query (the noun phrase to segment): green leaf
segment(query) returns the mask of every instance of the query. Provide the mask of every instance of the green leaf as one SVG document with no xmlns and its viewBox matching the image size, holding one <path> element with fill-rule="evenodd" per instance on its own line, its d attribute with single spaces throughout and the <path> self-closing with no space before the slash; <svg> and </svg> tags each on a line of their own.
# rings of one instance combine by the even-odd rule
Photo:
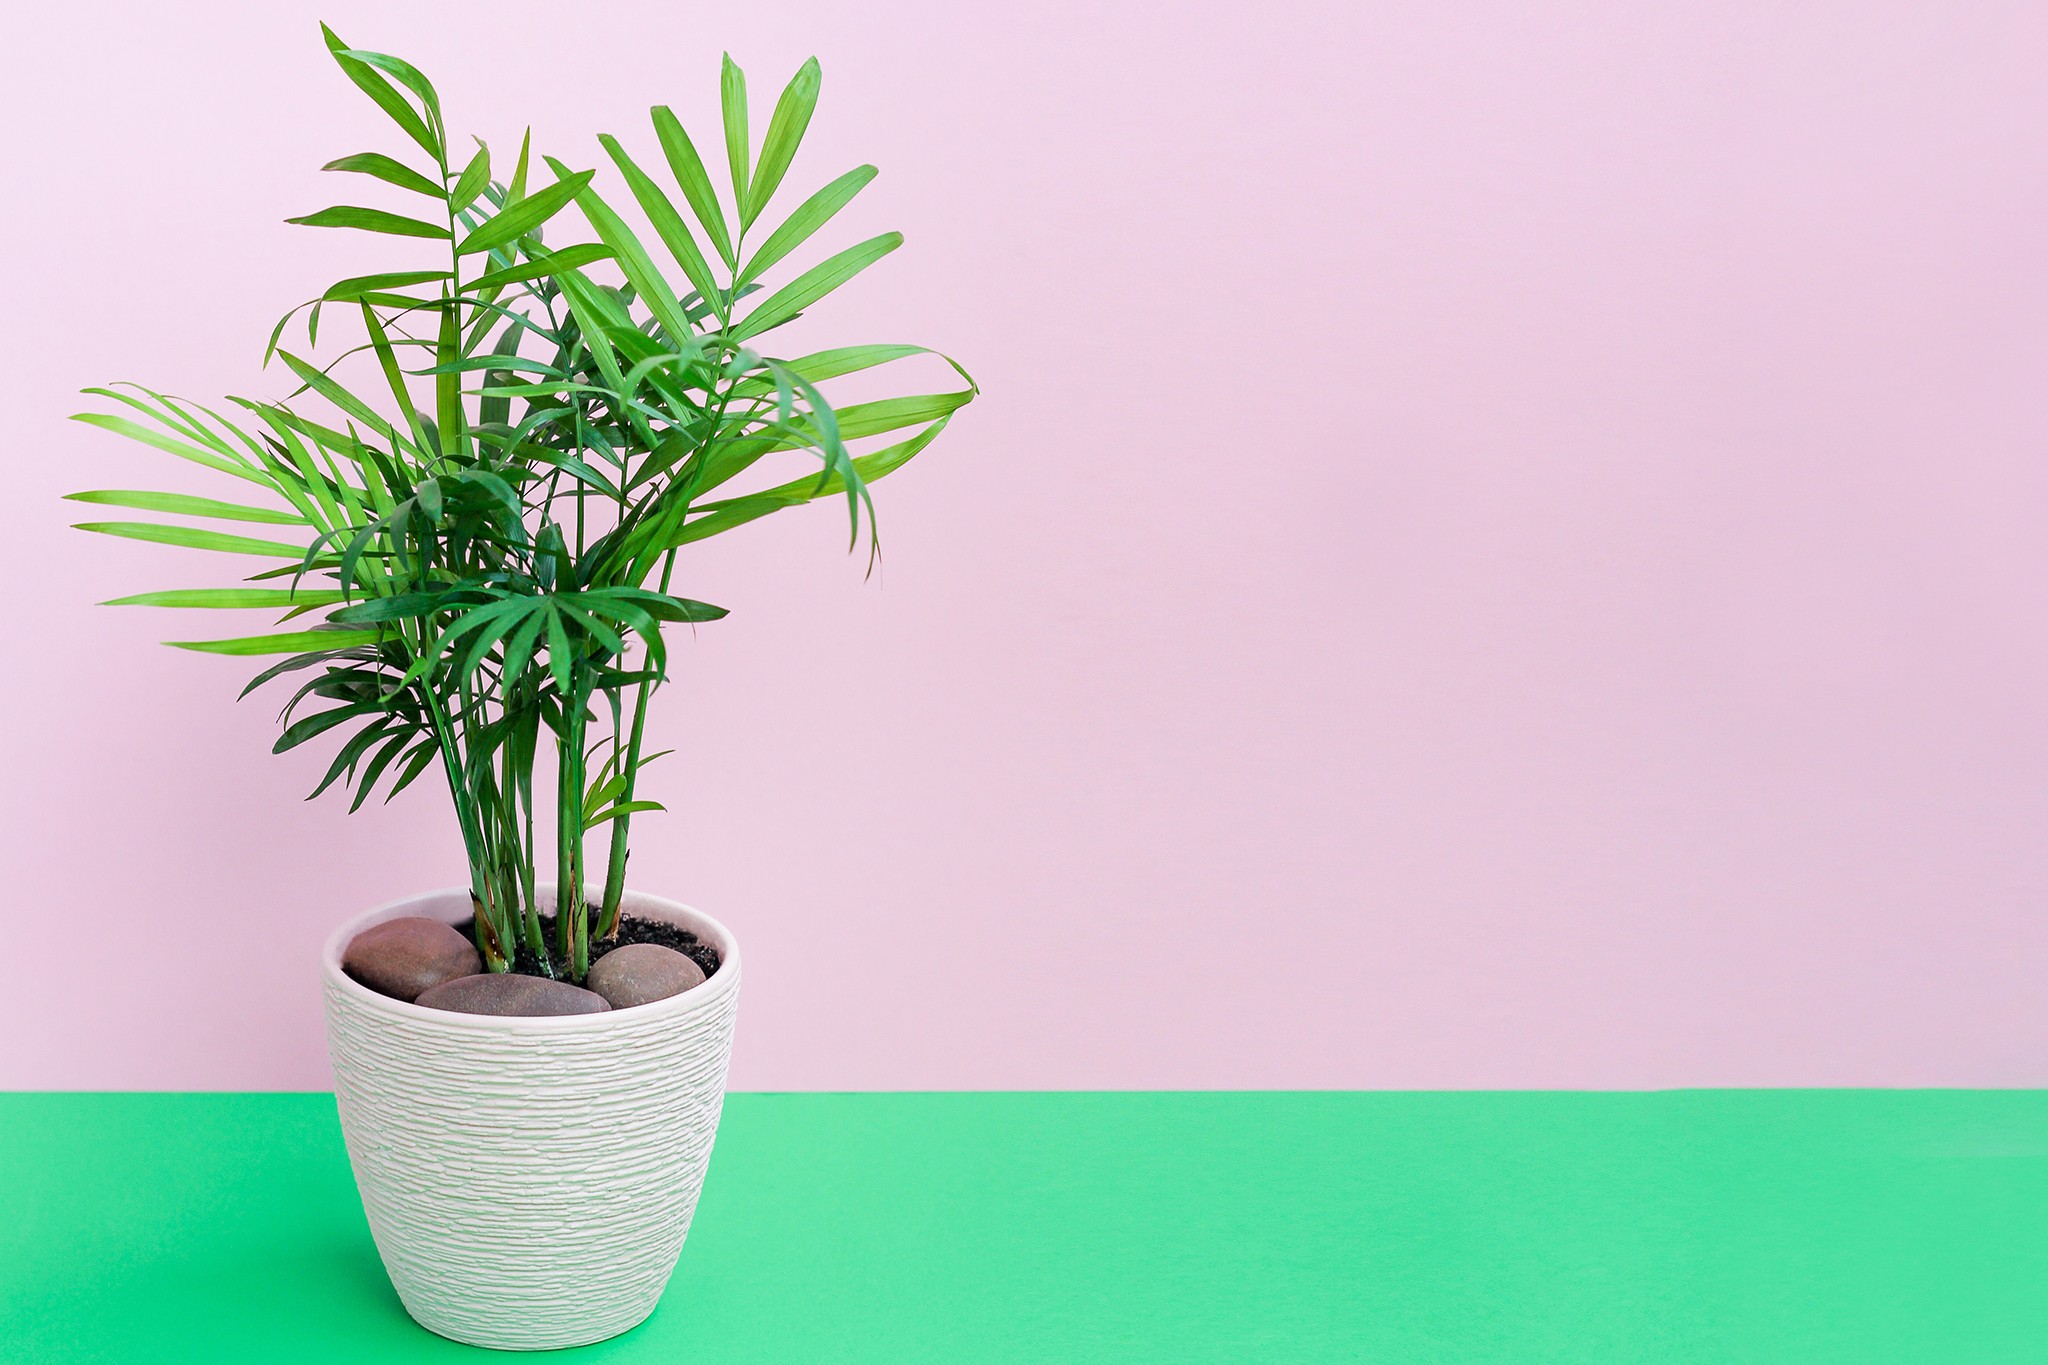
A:
<svg viewBox="0 0 2048 1365">
<path fill-rule="evenodd" d="M 620 587 L 611 589 L 596 590 L 602 595 L 620 597 L 643 606 L 656 618 L 666 621 L 690 623 L 707 623 L 721 619 L 729 615 L 728 609 L 708 603 L 637 588 Z"/>
<path fill-rule="evenodd" d="M 322 166 L 323 171 L 360 173 L 368 175 L 393 185 L 440 201 L 444 196 L 443 188 L 425 176 L 391 157 L 380 153 L 363 153 L 337 159 Z"/>
<path fill-rule="evenodd" d="M 384 744 L 365 767 L 360 778 L 356 783 L 356 795 L 349 807 L 350 813 L 355 813 L 373 791 L 377 782 L 390 763 L 413 739 L 415 731 L 409 729 L 389 736 Z"/>
<path fill-rule="evenodd" d="M 731 339 L 744 340 L 788 321 L 804 309 L 821 299 L 874 262 L 900 246 L 903 239 L 901 233 L 891 231 L 835 255 L 778 290 L 732 329 Z"/>
<path fill-rule="evenodd" d="M 328 288 L 321 297 L 321 302 L 353 302 L 369 295 L 422 283 L 430 283 L 450 279 L 450 271 L 422 271 L 390 272 L 349 278 L 338 282 Z"/>
<path fill-rule="evenodd" d="M 458 482 L 478 489 L 505 509 L 509 518 L 515 522 L 523 515 L 523 506 L 518 495 L 506 480 L 486 469 L 464 468 L 456 474 Z"/>
<path fill-rule="evenodd" d="M 440 140 L 417 111 L 390 84 L 378 71 L 349 48 L 324 22 L 321 29 L 329 50 L 345 74 L 392 118 L 394 122 L 438 162 L 444 154 Z"/>
<path fill-rule="evenodd" d="M 559 693 L 565 698 L 570 695 L 573 655 L 561 613 L 550 604 L 546 612 L 549 666 Z"/>
<path fill-rule="evenodd" d="M 347 650 L 333 650 L 309 653 L 300 653 L 264 669 L 248 682 L 238 695 L 238 700 L 245 698 L 268 682 L 289 672 L 300 671 L 324 662 L 331 664 L 347 656 Z"/>
<path fill-rule="evenodd" d="M 600 289 L 577 270 L 569 269 L 558 273 L 555 277 L 577 323 L 583 330 L 588 353 L 614 391 L 623 388 L 623 376 L 612 347 L 601 340 L 607 322 L 630 323 L 614 294 Z"/>
<path fill-rule="evenodd" d="M 648 800 L 636 800 L 618 804 L 608 807 L 598 814 L 586 817 L 585 827 L 590 828 L 607 821 L 645 811 L 659 811 L 667 809 L 660 803 Z"/>
<path fill-rule="evenodd" d="M 95 413 L 73 414 L 72 419 L 125 436 L 190 461 L 266 487 L 272 487 L 271 481 L 266 475 L 242 462 L 220 454 L 203 450 L 118 415 Z"/>
<path fill-rule="evenodd" d="M 292 353 L 280 350 L 277 354 L 306 386 L 326 399 L 340 411 L 391 443 L 414 450 L 425 457 L 425 448 L 410 446 L 396 429 L 367 403 L 333 378 Z M 311 423 L 301 423 L 301 430 L 310 427 Z"/>
<path fill-rule="evenodd" d="M 437 479 L 433 477 L 423 478 L 414 488 L 413 494 L 419 505 L 422 512 L 430 522 L 438 524 L 442 519 L 443 503 L 441 490 Z"/>
<path fill-rule="evenodd" d="M 369 625 L 387 621 L 425 616 L 435 611 L 450 609 L 452 605 L 445 594 L 436 592 L 409 592 L 357 603 L 329 615 L 329 621 L 350 626 Z"/>
<path fill-rule="evenodd" d="M 612 249 L 599 243 L 574 244 L 554 253 L 530 245 L 527 252 L 533 259 L 527 262 L 487 273 L 471 283 L 470 288 L 476 291 L 488 291 L 510 284 L 551 275 L 555 270 L 584 266 L 613 257 Z"/>
<path fill-rule="evenodd" d="M 694 329 L 690 325 L 680 303 L 635 236 L 594 190 L 585 189 L 578 197 L 577 204 L 605 244 L 611 248 L 622 270 L 656 320 L 668 331 L 671 342 L 689 356 L 698 352 Z"/>
<path fill-rule="evenodd" d="M 834 411 L 838 432 L 842 440 L 852 440 L 934 420 L 946 416 L 964 406 L 976 396 L 976 390 L 969 389 L 944 393 L 906 396 L 852 405 Z"/>
<path fill-rule="evenodd" d="M 539 227 L 582 192 L 595 174 L 591 170 L 576 173 L 530 195 L 481 224 L 464 238 L 457 248 L 458 255 L 483 251 L 515 241 Z"/>
<path fill-rule="evenodd" d="M 490 172 L 490 161 L 487 147 L 479 146 L 479 150 L 459 178 L 454 189 L 448 196 L 449 208 L 454 212 L 460 212 L 474 202 L 489 182 Z"/>
<path fill-rule="evenodd" d="M 555 599 L 559 609 L 580 627 L 583 634 L 597 641 L 602 648 L 614 655 L 622 654 L 626 647 L 623 637 L 595 615 L 582 609 L 577 603 L 575 594 L 562 594 Z"/>
<path fill-rule="evenodd" d="M 703 505 L 702 515 L 688 522 L 673 539 L 676 544 L 695 542 L 790 506 L 796 506 L 843 491 L 847 485 L 842 475 L 834 471 L 822 478 L 814 477 L 796 480 L 754 494 Z M 876 481 L 905 464 L 937 438 L 951 419 L 944 416 L 910 439 L 852 460 L 856 475 L 864 484 Z"/>
<path fill-rule="evenodd" d="M 510 634 L 506 640 L 502 660 L 502 675 L 508 682 L 522 677 L 531 660 L 540 635 L 546 624 L 546 612 L 535 611 L 525 615 L 516 631 Z"/>
<path fill-rule="evenodd" d="M 394 718 L 387 713 L 366 726 L 341 747 L 320 782 L 306 799 L 311 800 L 317 797 L 347 771 L 352 772 L 356 764 L 374 743 L 384 737 Z"/>
<path fill-rule="evenodd" d="M 530 158 L 531 131 L 530 126 L 523 132 L 520 152 L 511 181 L 507 186 L 503 207 L 509 207 L 525 197 Z"/>
<path fill-rule="evenodd" d="M 139 605 L 176 608 L 237 609 L 244 608 L 286 609 L 294 607 L 316 607 L 335 604 L 345 600 L 339 589 L 204 588 L 154 591 L 111 600 L 101 605 Z"/>
<path fill-rule="evenodd" d="M 616 761 L 616 755 L 606 756 L 597 776 L 584 794 L 584 803 L 586 811 L 595 811 L 616 800 L 624 793 L 628 782 L 628 774 L 609 775 Z"/>
<path fill-rule="evenodd" d="M 369 303 L 364 302 L 361 307 L 365 330 L 382 372 L 413 437 L 414 446 L 423 451 L 429 449 L 423 423 L 407 387 L 393 347 L 385 330 L 375 311 Z"/>
<path fill-rule="evenodd" d="M 458 374 L 444 373 L 436 376 L 436 419 L 440 454 L 462 461 L 468 460 L 470 445 L 466 428 L 467 413 L 461 402 L 461 380 Z M 437 365 L 461 359 L 459 326 L 454 307 L 442 311 L 436 354 Z M 428 512 L 430 520 L 439 521 L 437 505 Z M 434 494 L 434 502 L 438 504 L 438 488 Z"/>
<path fill-rule="evenodd" d="M 784 363 L 782 368 L 795 377 L 815 383 L 876 367 L 900 359 L 919 354 L 937 354 L 924 347 L 905 344 L 872 344 L 820 351 Z M 732 391 L 736 397 L 763 395 L 774 391 L 775 386 L 770 380 L 751 378 L 735 385 Z"/>
<path fill-rule="evenodd" d="M 657 184 L 635 163 L 611 135 L 600 135 L 600 141 L 624 175 L 637 202 L 694 287 L 707 299 L 718 295 L 718 285 L 681 216 Z"/>
<path fill-rule="evenodd" d="M 739 275 L 739 284 L 751 282 L 808 238 L 840 211 L 878 172 L 873 165 L 863 165 L 835 180 L 809 198 L 770 235 Z"/>
<path fill-rule="evenodd" d="M 426 112 L 434 123 L 438 124 L 441 112 L 437 91 L 423 73 L 401 59 L 387 54 L 358 49 L 349 49 L 345 55 L 395 76 L 421 99 Z"/>
<path fill-rule="evenodd" d="M 482 664 L 492 648 L 527 615 L 546 613 L 546 598 L 522 597 L 491 602 L 464 613 L 440 636 L 427 658 L 450 646 L 463 635 L 474 632 L 474 638 L 465 652 L 458 670 L 458 677 L 465 680 Z"/>
<path fill-rule="evenodd" d="M 565 453 L 541 449 L 530 453 L 535 462 L 560 469 L 616 501 L 620 495 L 619 491 L 607 477 L 585 462 Z"/>
<path fill-rule="evenodd" d="M 285 557 L 299 560 L 304 554 L 304 547 L 188 527 L 150 523 L 113 522 L 76 524 L 76 529 L 152 542 L 221 552 Z"/>
<path fill-rule="evenodd" d="M 405 765 L 385 798 L 387 804 L 408 786 L 436 756 L 439 750 L 436 740 L 430 736 L 418 744 L 411 752 Z"/>
<path fill-rule="evenodd" d="M 721 109 L 731 180 L 743 225 L 747 215 L 751 153 L 745 78 L 741 70 L 726 53 L 722 59 L 721 88 Z"/>
<path fill-rule="evenodd" d="M 274 744 L 273 753 L 282 753 L 323 732 L 356 717 L 380 712 L 383 708 L 376 702 L 355 702 L 328 710 L 295 722 L 289 726 Z"/>
<path fill-rule="evenodd" d="M 821 71 L 816 56 L 807 60 L 779 97 L 766 134 L 759 162 L 753 173 L 742 220 L 743 227 L 749 226 L 768 202 L 783 178 L 813 115 L 820 89 Z"/>
<path fill-rule="evenodd" d="M 672 172 L 687 201 L 721 257 L 730 268 L 737 261 L 712 183 L 697 151 L 680 122 L 667 106 L 657 106 L 652 111 L 653 123 Z"/>
<path fill-rule="evenodd" d="M 229 503 L 207 498 L 179 494 L 138 490 L 92 490 L 65 495 L 69 500 L 165 513 L 209 517 L 217 519 L 291 525 L 305 525 L 305 518 L 293 513 Z"/>
<path fill-rule="evenodd" d="M 180 437 L 218 448 L 219 443 L 188 413 L 178 408 L 174 414 L 168 410 L 173 406 L 167 396 L 134 384 L 122 384 L 119 388 L 92 386 L 80 391 L 86 394 L 112 399 L 146 416 L 152 421 L 173 431 Z M 123 387 L 148 395 L 164 408 L 154 406 L 131 393 L 120 392 Z"/>
<path fill-rule="evenodd" d="M 287 223 L 310 226 L 350 228 L 393 235 L 427 238 L 447 238 L 450 234 L 446 227 L 376 209 L 352 206 L 334 206 L 306 216 L 285 219 Z"/>
<path fill-rule="evenodd" d="M 249 656 L 293 654 L 314 650 L 331 650 L 375 643 L 379 637 L 376 630 L 315 630 L 254 636 L 212 641 L 167 641 L 171 647 L 228 656 Z"/>
</svg>

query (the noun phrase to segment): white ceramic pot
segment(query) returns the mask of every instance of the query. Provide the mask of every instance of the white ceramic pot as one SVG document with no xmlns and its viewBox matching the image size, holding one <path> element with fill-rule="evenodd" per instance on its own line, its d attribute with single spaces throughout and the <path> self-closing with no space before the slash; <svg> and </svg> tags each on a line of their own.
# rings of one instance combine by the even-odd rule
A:
<svg viewBox="0 0 2048 1365">
<path fill-rule="evenodd" d="M 432 1010 L 376 994 L 341 972 L 341 954 L 357 932 L 394 917 L 424 915 L 455 923 L 469 917 L 469 894 L 461 888 L 398 901 L 352 919 L 327 940 L 322 966 L 329 1042 L 342 1128 L 368 1221 L 385 1267 L 406 1309 L 423 1327 L 464 1343 L 506 1349 L 545 1349 L 590 1343 L 625 1331 L 649 1316 L 672 1273 L 694 1210 L 719 1122 L 740 981 L 740 956 L 732 935 L 712 918 L 674 902 L 627 892 L 623 912 L 679 923 L 719 950 L 721 966 L 704 984 L 669 999 L 611 1013 L 543 1018 L 490 1017 Z"/>
</svg>

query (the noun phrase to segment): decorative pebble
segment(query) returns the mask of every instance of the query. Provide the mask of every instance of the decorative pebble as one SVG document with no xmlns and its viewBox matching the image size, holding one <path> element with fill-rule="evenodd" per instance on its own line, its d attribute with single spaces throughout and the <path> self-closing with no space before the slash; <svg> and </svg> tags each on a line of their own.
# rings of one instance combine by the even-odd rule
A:
<svg viewBox="0 0 2048 1365">
<path fill-rule="evenodd" d="M 684 954 L 660 945 L 643 943 L 625 945 L 610 951 L 593 963 L 586 977 L 587 988 L 605 998 L 614 1009 L 623 1009 L 667 998 L 702 984 L 706 978 L 698 964 Z"/>
<path fill-rule="evenodd" d="M 343 971 L 359 982 L 383 995 L 414 1002 L 421 993 L 441 983 L 480 972 L 483 964 L 473 944 L 449 924 L 427 917 L 403 917 L 382 922 L 358 934 L 347 947 L 342 960 Z"/>
<path fill-rule="evenodd" d="M 604 997 L 566 982 L 516 973 L 480 973 L 449 980 L 421 993 L 415 1002 L 424 1007 L 462 1013 L 502 1016 L 555 1016 L 606 1012 L 612 1008 Z"/>
</svg>

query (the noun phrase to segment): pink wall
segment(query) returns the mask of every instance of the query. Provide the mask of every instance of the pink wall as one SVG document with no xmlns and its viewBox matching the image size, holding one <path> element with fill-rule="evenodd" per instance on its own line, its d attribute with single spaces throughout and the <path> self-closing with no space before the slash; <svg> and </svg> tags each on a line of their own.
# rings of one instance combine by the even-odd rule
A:
<svg viewBox="0 0 2048 1365">
<path fill-rule="evenodd" d="M 501 6 L 327 3 L 350 40 L 405 52 L 437 77 L 456 121 L 503 142 L 530 115 L 539 143 L 592 165 L 594 130 L 633 132 L 656 100 L 708 121 L 722 45 L 770 84 L 814 49 L 827 68 L 822 115 L 793 185 L 871 158 L 884 169 L 845 232 L 904 228 L 910 248 L 850 290 L 812 338 L 927 341 L 964 357 L 988 390 L 921 466 L 882 488 L 887 572 L 865 585 L 824 509 L 734 536 L 692 565 L 691 592 L 736 609 L 686 649 L 655 782 L 679 814 L 641 829 L 638 879 L 724 915 L 748 941 L 750 980 L 734 1080 L 741 1087 L 1286 1087 L 2048 1083 L 2048 536 L 2048 92 L 2038 69 L 2048 21 L 2037 5 L 1007 5 L 880 2 L 858 6 L 613 4 L 586 25 L 506 30 Z M 313 959 L 328 926 L 350 909 L 460 877 L 452 828 L 431 796 L 358 817 L 300 800 L 323 760 L 269 757 L 271 706 L 233 703 L 240 666 L 155 648 L 192 619 L 87 605 L 120 592 L 217 581 L 203 557 L 72 534 L 60 491 L 161 480 L 166 462 L 61 420 L 78 385 L 129 376 L 195 395 L 278 388 L 254 366 L 273 316 L 379 248 L 278 222 L 335 199 L 318 163 L 374 144 L 376 118 L 319 53 L 311 7 L 60 4 L 18 15 L 6 84 L 9 447 L 1 611 L 1 1086 L 324 1087 Z"/>
</svg>

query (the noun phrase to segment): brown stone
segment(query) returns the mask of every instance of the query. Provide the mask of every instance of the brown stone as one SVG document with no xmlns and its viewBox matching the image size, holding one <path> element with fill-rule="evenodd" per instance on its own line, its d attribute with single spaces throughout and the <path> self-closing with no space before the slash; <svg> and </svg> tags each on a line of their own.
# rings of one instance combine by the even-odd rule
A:
<svg viewBox="0 0 2048 1365">
<path fill-rule="evenodd" d="M 645 943 L 624 945 L 609 952 L 591 966 L 586 979 L 588 989 L 604 997 L 614 1009 L 624 1009 L 673 996 L 703 983 L 706 978 L 698 965 L 684 954 L 663 946 Z"/>
<path fill-rule="evenodd" d="M 482 973 L 446 981 L 420 994 L 416 1003 L 424 1007 L 455 1012 L 501 1016 L 556 1016 L 606 1012 L 612 1007 L 602 996 L 559 980 L 514 973 Z"/>
<path fill-rule="evenodd" d="M 347 947 L 342 960 L 343 971 L 359 982 L 383 995 L 412 1002 L 424 991 L 445 981 L 481 972 L 483 964 L 473 944 L 451 925 L 426 917 L 402 917 L 379 923 L 358 934 Z"/>
</svg>

